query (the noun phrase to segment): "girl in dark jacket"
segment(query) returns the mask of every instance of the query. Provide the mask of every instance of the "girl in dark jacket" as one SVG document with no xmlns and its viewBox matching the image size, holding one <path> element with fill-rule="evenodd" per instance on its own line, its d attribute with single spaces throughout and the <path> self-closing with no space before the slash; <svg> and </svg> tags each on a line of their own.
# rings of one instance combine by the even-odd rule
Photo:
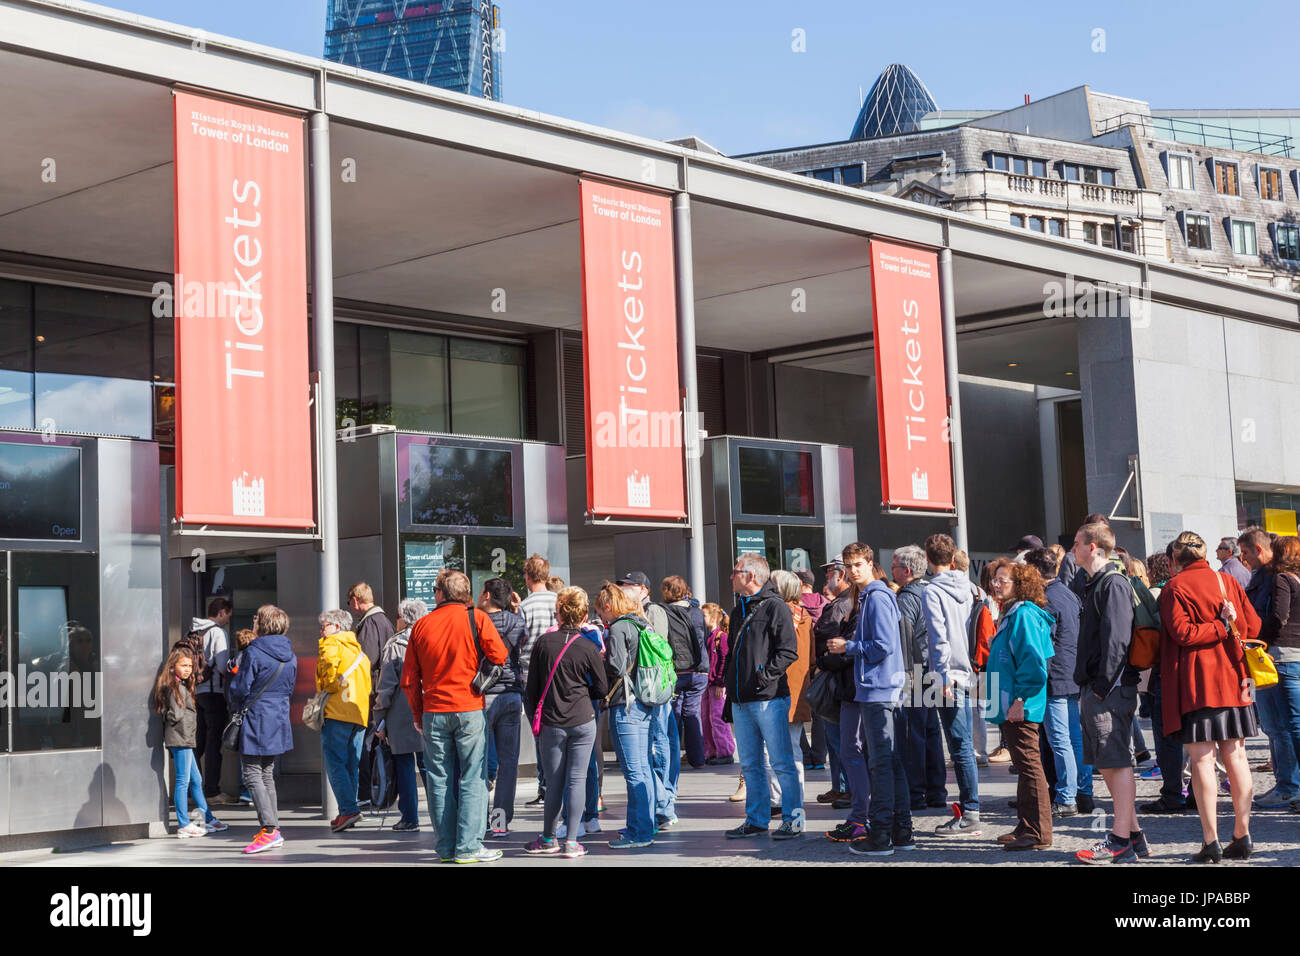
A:
<svg viewBox="0 0 1300 956">
<path fill-rule="evenodd" d="M 275 758 L 293 747 L 289 707 L 296 680 L 297 662 L 287 635 L 290 620 L 284 611 L 272 605 L 264 605 L 257 610 L 254 621 L 255 638 L 243 653 L 237 673 L 229 688 L 231 714 L 247 707 L 240 741 L 241 773 L 244 785 L 251 794 L 261 828 L 251 843 L 242 851 L 246 854 L 255 854 L 281 846 L 284 840 L 278 829 L 278 815 L 274 776 Z"/>
<path fill-rule="evenodd" d="M 1166 735 L 1180 732 L 1191 760 L 1193 785 L 1203 832 L 1203 849 L 1192 857 L 1194 862 L 1217 862 L 1224 857 L 1248 859 L 1253 849 L 1248 828 L 1254 786 L 1245 755 L 1244 738 L 1258 734 L 1252 692 L 1239 640 L 1257 637 L 1261 624 L 1239 583 L 1230 576 L 1213 571 L 1205 560 L 1206 542 L 1194 533 L 1184 532 L 1174 541 L 1172 558 L 1178 571 L 1160 594 L 1161 641 L 1160 651 L 1163 721 Z M 1215 751 L 1228 771 L 1235 817 L 1232 843 L 1223 849 L 1218 842 L 1216 814 L 1217 780 L 1215 769 Z"/>
<path fill-rule="evenodd" d="M 203 792 L 201 775 L 194 755 L 197 733 L 197 714 L 194 693 L 193 659 L 189 650 L 183 647 L 174 646 L 157 680 L 154 697 L 156 709 L 165 719 L 164 744 L 172 755 L 175 774 L 173 796 L 178 828 L 177 836 L 181 838 L 200 837 L 212 832 L 224 831 L 229 827 L 216 818 L 208 807 Z M 191 821 L 187 799 L 192 794 L 197 809 L 202 811 L 205 823 Z"/>
</svg>

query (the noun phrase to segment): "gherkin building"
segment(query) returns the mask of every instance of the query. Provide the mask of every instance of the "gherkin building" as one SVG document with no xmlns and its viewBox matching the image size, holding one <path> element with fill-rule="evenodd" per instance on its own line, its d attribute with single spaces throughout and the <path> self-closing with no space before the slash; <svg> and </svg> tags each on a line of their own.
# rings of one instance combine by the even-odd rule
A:
<svg viewBox="0 0 1300 956">
<path fill-rule="evenodd" d="M 863 139 L 918 131 L 920 117 L 939 108 L 922 81 L 906 65 L 895 63 L 888 66 L 876 80 L 857 117 L 850 139 Z"/>
</svg>

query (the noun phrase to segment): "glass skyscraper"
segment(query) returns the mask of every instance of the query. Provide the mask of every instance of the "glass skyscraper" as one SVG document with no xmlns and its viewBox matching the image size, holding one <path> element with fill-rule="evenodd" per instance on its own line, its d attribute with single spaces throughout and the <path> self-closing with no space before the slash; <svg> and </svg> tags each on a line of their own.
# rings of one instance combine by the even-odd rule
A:
<svg viewBox="0 0 1300 956">
<path fill-rule="evenodd" d="M 406 0 L 328 0 L 324 57 L 329 60 L 500 102 L 502 98 L 500 9 L 488 0 L 448 0 L 427 4 Z"/>
<path fill-rule="evenodd" d="M 849 139 L 862 139 L 913 132 L 919 129 L 919 121 L 926 114 L 938 108 L 931 94 L 916 74 L 903 64 L 895 63 L 887 67 L 879 76 L 863 104 Z"/>
</svg>

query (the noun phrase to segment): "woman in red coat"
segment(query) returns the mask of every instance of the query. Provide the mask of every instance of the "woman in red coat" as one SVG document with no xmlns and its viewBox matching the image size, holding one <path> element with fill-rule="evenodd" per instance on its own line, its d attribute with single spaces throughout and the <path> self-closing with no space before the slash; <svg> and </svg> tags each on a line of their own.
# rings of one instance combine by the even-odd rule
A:
<svg viewBox="0 0 1300 956">
<path fill-rule="evenodd" d="M 1203 849 L 1193 857 L 1193 862 L 1217 862 L 1224 857 L 1247 860 L 1253 850 L 1248 828 L 1254 786 L 1245 755 L 1244 738 L 1259 733 L 1253 704 L 1254 694 L 1238 639 L 1256 637 L 1261 623 L 1237 580 L 1211 569 L 1205 559 L 1206 543 L 1196 534 L 1183 531 L 1173 544 L 1173 560 L 1179 571 L 1162 590 L 1159 600 L 1161 617 L 1160 661 L 1165 734 L 1179 733 L 1191 759 L 1193 786 L 1203 832 Z M 1223 849 L 1218 842 L 1216 814 L 1217 782 L 1215 770 L 1215 750 L 1228 772 L 1235 817 L 1232 843 Z"/>
</svg>

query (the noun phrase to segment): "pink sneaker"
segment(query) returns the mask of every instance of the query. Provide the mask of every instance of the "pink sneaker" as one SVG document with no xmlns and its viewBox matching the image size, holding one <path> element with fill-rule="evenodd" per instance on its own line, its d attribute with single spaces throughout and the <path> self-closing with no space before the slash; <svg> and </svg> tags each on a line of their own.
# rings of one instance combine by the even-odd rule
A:
<svg viewBox="0 0 1300 956">
<path fill-rule="evenodd" d="M 563 858 L 570 859 L 578 858 L 587 855 L 587 849 L 580 843 L 573 841 L 566 841 L 562 855 Z"/>
<path fill-rule="evenodd" d="M 560 853 L 562 848 L 560 842 L 553 838 L 548 840 L 540 836 L 525 846 L 525 852 L 530 855 L 548 855 Z"/>
<path fill-rule="evenodd" d="M 282 846 L 284 842 L 283 838 L 278 829 L 262 828 L 250 844 L 243 849 L 243 854 L 256 854 Z"/>
</svg>

